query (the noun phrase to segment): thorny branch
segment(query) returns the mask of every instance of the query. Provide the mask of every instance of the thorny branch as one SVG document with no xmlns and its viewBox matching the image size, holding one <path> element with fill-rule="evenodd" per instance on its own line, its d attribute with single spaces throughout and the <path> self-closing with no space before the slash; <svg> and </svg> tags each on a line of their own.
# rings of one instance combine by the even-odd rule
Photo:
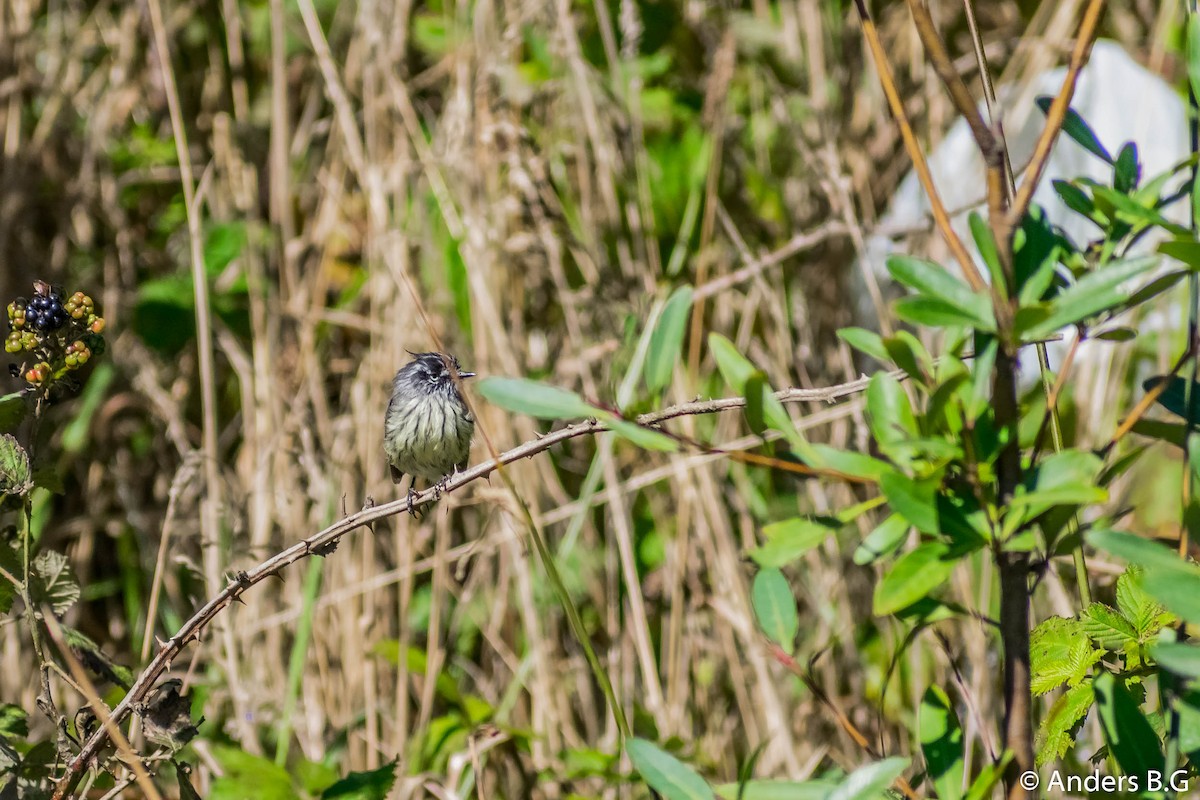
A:
<svg viewBox="0 0 1200 800">
<path fill-rule="evenodd" d="M 112 724 L 118 726 L 147 695 L 172 662 L 189 643 L 196 640 L 221 611 L 239 599 L 247 590 L 266 579 L 278 575 L 285 567 L 313 555 L 328 556 L 347 533 L 380 520 L 408 511 L 410 501 L 407 497 L 376 506 L 370 499 L 362 510 L 349 515 L 321 531 L 274 555 L 250 569 L 236 573 L 229 584 L 188 619 L 172 637 L 162 643 L 157 654 L 141 673 L 125 697 L 109 714 Z M 537 455 L 564 441 L 609 430 L 608 426 L 596 419 L 588 419 L 562 428 L 520 445 L 451 477 L 439 492 L 450 493 L 489 475 L 504 465 Z M 698 400 L 673 406 L 638 416 L 634 421 L 643 427 L 656 427 L 667 421 L 681 417 L 715 413 L 744 407 L 747 401 L 742 396 L 709 400 Z M 108 727 L 102 726 L 86 741 L 78 754 L 69 763 L 53 794 L 53 800 L 63 800 L 74 789 L 84 770 L 109 739 Z M 870 379 L 864 376 L 857 380 L 821 389 L 790 388 L 775 393 L 778 400 L 785 403 L 833 401 L 865 391 Z M 438 490 L 432 487 L 414 495 L 411 507 L 418 508 L 433 502 Z"/>
</svg>

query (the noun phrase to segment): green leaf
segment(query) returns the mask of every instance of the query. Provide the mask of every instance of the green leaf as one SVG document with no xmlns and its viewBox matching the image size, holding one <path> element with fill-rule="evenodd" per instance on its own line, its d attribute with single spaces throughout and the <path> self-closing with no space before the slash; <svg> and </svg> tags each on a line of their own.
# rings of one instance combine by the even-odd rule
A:
<svg viewBox="0 0 1200 800">
<path fill-rule="evenodd" d="M 733 783 L 721 784 L 715 788 L 717 796 L 725 800 L 824 800 L 837 784 L 827 780 L 815 780 L 798 782 L 788 781 L 751 780 L 741 784 Z"/>
<path fill-rule="evenodd" d="M 1095 219 L 1096 209 L 1094 202 L 1089 195 L 1076 185 L 1067 181 L 1057 179 L 1052 181 L 1052 185 L 1059 197 L 1068 208 L 1090 219 Z"/>
<path fill-rule="evenodd" d="M 895 471 L 890 471 L 881 476 L 880 487 L 892 510 L 902 516 L 921 532 L 934 534 L 939 532 L 937 505 L 937 482 L 931 479 L 917 481 Z"/>
<path fill-rule="evenodd" d="M 1193 14 L 1189 14 L 1187 24 L 1187 41 L 1186 45 L 1187 61 L 1187 71 L 1192 94 L 1200 98 L 1200 16 Z"/>
<path fill-rule="evenodd" d="M 292 785 L 290 772 L 268 760 L 227 745 L 213 744 L 212 749 L 213 755 L 224 770 L 224 775 L 213 782 L 208 795 L 209 800 L 245 800 L 248 796 L 260 800 L 299 800 L 299 795 Z"/>
<path fill-rule="evenodd" d="M 617 435 L 643 449 L 664 452 L 674 452 L 678 450 L 678 442 L 674 439 L 659 431 L 623 419 L 609 412 L 599 409 L 593 409 L 594 416 L 601 420 Z"/>
<path fill-rule="evenodd" d="M 1165 241 L 1159 244 L 1157 251 L 1163 254 L 1182 262 L 1194 270 L 1200 268 L 1200 242 L 1188 237 Z"/>
<path fill-rule="evenodd" d="M 1137 643 L 1138 639 L 1133 624 L 1116 610 L 1102 603 L 1094 602 L 1081 614 L 1081 623 L 1084 632 L 1106 650 L 1115 652 L 1123 650 L 1129 643 Z"/>
<path fill-rule="evenodd" d="M 1141 171 L 1139 163 L 1137 145 L 1131 141 L 1122 146 L 1114 163 L 1113 188 L 1118 192 L 1127 194 L 1136 188 L 1140 180 Z"/>
<path fill-rule="evenodd" d="M 1099 141 L 1092 129 L 1074 109 L 1068 107 L 1062 128 L 1063 132 L 1085 149 L 1097 156 L 1110 165 L 1114 163 L 1114 159 Z M 1036 103 L 1043 113 L 1048 113 L 1054 98 L 1049 96 L 1041 96 L 1036 99 Z"/>
<path fill-rule="evenodd" d="M 891 360 L 879 334 L 859 327 L 848 327 L 837 330 L 837 336 L 855 349 L 884 363 Z"/>
<path fill-rule="evenodd" d="M 456 324 L 461 331 L 464 339 L 468 341 L 472 339 L 473 325 L 472 308 L 467 267 L 460 248 L 460 242 L 446 231 L 443 252 L 443 262 L 445 267 L 446 285 L 450 290 L 454 306 Z"/>
<path fill-rule="evenodd" d="M 0 397 L 0 433 L 7 433 L 15 430 L 28 413 L 30 408 L 28 396 L 25 392 L 14 392 Z"/>
<path fill-rule="evenodd" d="M 893 757 L 856 769 L 828 794 L 826 800 L 877 800 L 892 783 L 902 774 L 909 764 L 909 758 Z"/>
<path fill-rule="evenodd" d="M 73 575 L 66 555 L 58 551 L 47 549 L 38 554 L 31 565 L 36 577 L 32 580 L 31 592 L 35 605 L 49 604 L 56 614 L 60 616 L 70 609 L 80 597 L 80 588 Z"/>
<path fill-rule="evenodd" d="M 999 783 L 1013 756 L 1011 750 L 1006 750 L 1000 757 L 999 761 L 994 763 L 984 763 L 978 775 L 972 784 L 966 796 L 966 800 L 990 800 L 993 795 L 993 788 Z"/>
<path fill-rule="evenodd" d="M 1064 327 L 1082 321 L 1120 305 L 1134 293 L 1130 289 L 1120 287 L 1124 283 L 1157 265 L 1157 258 L 1152 256 L 1113 261 L 1087 274 L 1055 296 L 1050 302 L 1052 310 L 1048 317 L 1025 331 L 1025 338 L 1037 338 L 1049 335 Z"/>
<path fill-rule="evenodd" d="M 625 750 L 633 765 L 648 785 L 669 800 L 711 800 L 714 794 L 708 784 L 688 766 L 647 740 L 636 738 L 632 738 L 626 741 Z"/>
<path fill-rule="evenodd" d="M 1062 694 L 1058 697 L 1041 723 L 1037 735 L 1036 754 L 1036 764 L 1040 766 L 1064 756 L 1075 743 L 1075 738 L 1080 730 L 1094 699 L 1092 683 L 1090 679 L 1085 679 Z"/>
<path fill-rule="evenodd" d="M 926 305 L 929 309 L 945 306 L 945 311 L 967 321 L 948 324 L 964 324 L 986 330 L 994 330 L 995 324 L 990 299 L 986 294 L 974 292 L 963 282 L 939 265 L 907 255 L 895 254 L 887 258 L 887 269 L 898 282 L 916 290 L 919 294 L 917 298 L 906 298 L 913 301 L 923 295 L 925 299 L 940 302 Z"/>
<path fill-rule="evenodd" d="M 995 242 L 992 230 L 986 220 L 976 211 L 971 211 L 968 216 L 968 223 L 977 249 L 988 268 L 992 286 L 999 287 L 1005 287 L 1007 282 L 1004 271 L 1000 262 L 999 252 Z"/>
<path fill-rule="evenodd" d="M 1093 195 L 1100 204 L 1111 209 L 1112 214 L 1121 221 L 1133 226 L 1157 226 L 1177 236 L 1188 236 L 1188 229 L 1169 220 L 1156 209 L 1143 204 L 1131 197 L 1116 190 L 1101 186 L 1093 186 Z"/>
<path fill-rule="evenodd" d="M 816 459 L 812 448 L 796 428 L 786 410 L 765 381 L 754 380 L 755 376 L 761 374 L 753 364 L 743 356 L 729 340 L 719 334 L 711 333 L 708 340 L 710 350 L 726 383 L 745 396 L 752 391 L 757 395 L 754 404 L 761 405 L 763 419 L 784 436 L 789 444 L 806 463 L 812 464 Z"/>
<path fill-rule="evenodd" d="M 486 377 L 476 384 L 477 391 L 490 402 L 506 410 L 529 415 L 537 418 L 561 420 L 592 417 L 596 410 L 573 391 L 524 378 Z"/>
<path fill-rule="evenodd" d="M 1179 557 L 1176 552 L 1158 543 L 1140 538 L 1132 534 L 1109 530 L 1094 531 L 1087 540 L 1095 546 L 1145 568 L 1144 589 L 1170 611 L 1189 621 L 1200 621 L 1200 567 Z"/>
<path fill-rule="evenodd" d="M 1030 638 L 1031 691 L 1036 695 L 1044 694 L 1065 683 L 1070 687 L 1074 687 L 1084 680 L 1092 666 L 1103 656 L 1103 652 L 1094 647 L 1078 620 L 1059 617 L 1050 617 L 1035 627 Z"/>
<path fill-rule="evenodd" d="M 862 453 L 841 450 L 827 445 L 816 444 L 809 446 L 813 460 L 812 464 L 837 473 L 874 482 L 878 482 L 884 476 L 895 471 L 885 462 Z"/>
<path fill-rule="evenodd" d="M 932 781 L 940 800 L 958 800 L 963 795 L 964 763 L 963 734 L 956 714 L 946 693 L 939 686 L 931 685 L 925 692 L 919 711 L 919 735 L 929 777 Z"/>
<path fill-rule="evenodd" d="M 1159 395 L 1156 402 L 1174 414 L 1185 419 L 1190 419 L 1193 423 L 1200 422 L 1200 382 L 1191 382 L 1191 395 L 1192 413 L 1188 415 L 1187 404 L 1187 395 L 1189 383 L 1186 379 L 1178 376 L 1157 376 L 1148 379 L 1142 383 L 1144 391 L 1149 392 L 1165 380 L 1168 387 Z"/>
<path fill-rule="evenodd" d="M 397 762 L 394 760 L 374 770 L 352 773 L 327 788 L 321 795 L 322 800 L 331 800 L 335 798 L 342 800 L 386 800 L 395 782 Z"/>
<path fill-rule="evenodd" d="M 1194 679 L 1200 678 L 1200 646 L 1181 642 L 1160 642 L 1151 645 L 1150 652 L 1153 658 L 1162 666 L 1179 675 Z"/>
<path fill-rule="evenodd" d="M 1133 625 L 1138 642 L 1145 642 L 1155 635 L 1167 624 L 1173 621 L 1173 616 L 1166 612 L 1164 607 L 1143 589 L 1143 571 L 1136 567 L 1130 567 L 1117 579 L 1115 595 L 1119 611 Z"/>
<path fill-rule="evenodd" d="M 25 495 L 32 487 L 32 477 L 29 458 L 25 450 L 11 434 L 0 435 L 0 494 Z"/>
<path fill-rule="evenodd" d="M 1158 736 L 1150 723 L 1141 712 L 1138 704 L 1123 684 L 1111 673 L 1103 671 L 1094 679 L 1094 693 L 1102 730 L 1110 753 L 1116 760 L 1125 774 L 1143 776 L 1152 771 L 1162 772 L 1165 762 Z"/>
<path fill-rule="evenodd" d="M 883 452 L 890 455 L 889 451 L 892 444 L 916 438 L 919 434 L 917 422 L 908 397 L 900 383 L 894 376 L 886 372 L 877 372 L 870 380 L 866 394 L 867 415 L 871 431 Z"/>
<path fill-rule="evenodd" d="M 685 285 L 678 288 L 670 295 L 658 319 L 651 337 L 644 372 L 647 387 L 651 393 L 657 393 L 667 386 L 670 381 L 674 366 L 678 362 L 693 301 L 693 288 Z"/>
<path fill-rule="evenodd" d="M 869 534 L 856 549 L 853 555 L 853 562 L 861 566 L 873 563 L 895 551 L 903 541 L 911 527 L 909 522 L 900 514 L 892 513 Z"/>
<path fill-rule="evenodd" d="M 762 532 L 766 540 L 764 544 L 752 550 L 747 554 L 762 567 L 781 567 L 799 558 L 819 545 L 836 533 L 837 528 L 817 520 L 801 517 L 797 517 L 765 526 Z"/>
<path fill-rule="evenodd" d="M 899 558 L 877 585 L 873 596 L 873 613 L 878 616 L 894 613 L 922 599 L 939 586 L 950 576 L 957 561 L 951 554 L 951 549 L 945 542 L 925 542 Z"/>
<path fill-rule="evenodd" d="M 985 324 L 961 307 L 943 299 L 924 296 L 909 296 L 896 301 L 894 307 L 897 317 L 912 324 L 934 327 L 953 327 L 958 326 L 990 331 L 995 329 L 994 323 Z"/>
<path fill-rule="evenodd" d="M 771 640 L 778 644 L 788 653 L 792 652 L 799 627 L 799 622 L 795 599 L 787 580 L 779 570 L 774 568 L 766 568 L 759 571 L 755 577 L 752 588 L 752 603 L 759 625 Z"/>
</svg>

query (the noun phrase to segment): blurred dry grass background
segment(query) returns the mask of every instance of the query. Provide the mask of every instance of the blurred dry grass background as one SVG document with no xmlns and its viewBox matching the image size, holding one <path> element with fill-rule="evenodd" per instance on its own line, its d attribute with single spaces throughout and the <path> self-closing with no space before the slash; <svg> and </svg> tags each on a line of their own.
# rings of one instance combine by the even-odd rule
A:
<svg viewBox="0 0 1200 800">
<path fill-rule="evenodd" d="M 110 349 L 82 398 L 54 412 L 39 451 L 62 474 L 66 494 L 39 498 L 36 523 L 45 544 L 68 551 L 86 595 L 70 621 L 135 671 L 153 645 L 236 571 L 365 503 L 394 497 L 380 448 L 388 379 L 408 356 L 439 341 L 480 375 L 529 375 L 612 402 L 653 303 L 686 282 L 706 297 L 705 328 L 726 334 L 780 386 L 818 387 L 858 377 L 855 363 L 831 333 L 851 321 L 848 272 L 883 203 L 908 167 L 848 2 L 754 0 L 745 6 L 696 2 L 526 0 L 443 3 L 232 0 L 169 3 L 163 20 L 186 130 L 212 308 L 214 414 L 205 422 L 185 208 L 164 82 L 145 4 L 99 0 L 2 0 L 0 25 L 0 298 L 27 294 L 35 276 L 91 292 L 110 323 Z M 333 763 L 340 773 L 401 759 L 403 798 L 456 792 L 481 722 L 500 726 L 503 742 L 486 755 L 478 792 L 487 797 L 617 796 L 616 730 L 499 484 L 474 484 L 419 522 L 405 518 L 350 537 L 335 554 L 249 593 L 176 668 L 204 699 L 198 786 L 228 771 L 229 750 Z M 764 521 L 799 512 L 828 513 L 858 500 L 849 489 L 802 482 L 703 455 L 651 456 L 604 438 L 578 442 L 512 469 L 513 479 L 551 542 L 618 694 L 642 735 L 677 738 L 693 764 L 726 781 L 762 742 L 758 774 L 795 777 L 860 763 L 864 755 L 772 659 L 752 628 L 744 554 Z M 995 671 L 966 668 L 989 663 L 990 640 L 979 625 L 960 624 L 902 654 L 884 697 L 885 674 L 905 632 L 869 619 L 872 573 L 850 563 L 855 535 L 810 554 L 797 576 L 803 621 L 801 653 L 848 715 L 896 751 L 925 684 L 959 684 L 978 704 L 965 719 L 967 740 L 994 752 Z M 981 2 L 976 9 L 992 69 L 1016 83 L 1062 61 L 1081 3 Z M 931 145 L 952 119 L 902 2 L 876 3 L 876 19 L 919 131 Z M 1178 81 L 1176 3 L 1113 0 L 1103 30 L 1153 70 Z M 15 625 L 0 627 L 0 698 L 33 709 L 32 660 Z M 800 410 L 815 440 L 863 444 L 857 404 Z M 979 84 L 962 3 L 933 2 L 946 38 L 972 86 Z M 681 365 L 662 403 L 727 393 L 698 349 L 695 370 Z M 536 424 L 477 402 L 481 428 L 502 449 L 535 436 Z M 733 447 L 756 447 L 738 415 L 681 421 L 683 432 Z M 954 589 L 974 606 L 986 579 L 961 572 Z"/>
</svg>

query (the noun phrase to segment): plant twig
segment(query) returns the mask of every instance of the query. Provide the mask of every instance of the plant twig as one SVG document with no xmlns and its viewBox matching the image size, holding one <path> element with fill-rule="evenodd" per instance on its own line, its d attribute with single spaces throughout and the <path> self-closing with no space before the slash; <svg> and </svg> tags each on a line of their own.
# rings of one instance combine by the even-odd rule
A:
<svg viewBox="0 0 1200 800">
<path fill-rule="evenodd" d="M 985 291 L 987 286 L 974 261 L 961 240 L 951 226 L 949 217 L 935 186 L 926 160 L 909 122 L 890 71 L 882 45 L 864 0 L 854 0 L 860 16 L 864 36 L 870 49 L 883 90 L 899 127 L 904 145 L 912 161 L 919 180 L 929 199 L 933 218 L 937 227 L 963 271 L 964 276 L 974 291 Z"/>
</svg>

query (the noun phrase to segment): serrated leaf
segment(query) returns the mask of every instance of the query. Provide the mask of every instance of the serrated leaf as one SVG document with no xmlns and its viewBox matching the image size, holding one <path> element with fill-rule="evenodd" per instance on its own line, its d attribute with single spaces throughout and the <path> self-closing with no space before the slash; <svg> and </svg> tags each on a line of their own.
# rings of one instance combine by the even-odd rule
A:
<svg viewBox="0 0 1200 800">
<path fill-rule="evenodd" d="M 321 794 L 322 800 L 386 800 L 396 780 L 397 761 L 394 760 L 374 770 L 353 772 L 330 786 Z"/>
<path fill-rule="evenodd" d="M 900 557 L 876 586 L 873 598 L 873 613 L 877 616 L 894 613 L 922 599 L 939 586 L 950 576 L 957 561 L 951 554 L 951 548 L 946 543 L 934 541 L 924 543 Z"/>
<path fill-rule="evenodd" d="M 888 787 L 902 774 L 909 764 L 909 758 L 893 757 L 856 769 L 828 794 L 826 800 L 877 800 Z"/>
<path fill-rule="evenodd" d="M 651 337 L 644 368 L 644 374 L 647 387 L 651 393 L 657 393 L 669 384 L 673 369 L 679 358 L 693 301 L 693 288 L 685 285 L 678 288 L 670 295 L 658 319 Z"/>
<path fill-rule="evenodd" d="M 934 786 L 939 800 L 957 800 L 962 797 L 962 789 L 964 774 L 964 757 L 963 734 L 956 714 L 947 695 L 940 687 L 933 685 L 926 690 L 919 711 L 919 733 L 922 751 L 928 768 L 928 775 Z"/>
<path fill-rule="evenodd" d="M 1107 163 L 1111 165 L 1114 160 L 1107 150 L 1100 142 L 1087 122 L 1072 108 L 1068 107 L 1062 127 L 1062 131 L 1081 146 Z M 1054 98 L 1049 96 L 1039 96 L 1035 102 L 1043 113 L 1048 113 Z"/>
<path fill-rule="evenodd" d="M 76 603 L 80 596 L 80 588 L 73 575 L 66 555 L 53 550 L 43 550 L 34 560 L 32 565 L 36 578 L 32 583 L 31 592 L 35 604 L 40 605 L 49 604 L 57 616 L 62 615 Z"/>
<path fill-rule="evenodd" d="M 1110 752 L 1126 775 L 1145 775 L 1153 771 L 1162 773 L 1165 761 L 1158 736 L 1150 723 L 1142 713 L 1137 702 L 1122 683 L 1110 672 L 1101 672 L 1094 680 L 1094 693 L 1102 730 Z"/>
<path fill-rule="evenodd" d="M 1089 670 L 1103 655 L 1103 651 L 1094 647 L 1078 620 L 1052 616 L 1036 626 L 1031 636 L 1030 647 L 1031 690 L 1036 695 L 1044 694 L 1065 683 L 1070 687 L 1076 686 L 1086 678 Z"/>
<path fill-rule="evenodd" d="M 24 449 L 11 434 L 0 435 L 0 494 L 25 495 L 32 487 L 31 473 L 29 457 Z"/>
<path fill-rule="evenodd" d="M 755 576 L 752 587 L 752 603 L 756 618 L 760 626 L 770 639 L 781 646 L 788 653 L 792 652 L 799 627 L 799 622 L 795 599 L 787 580 L 779 570 L 774 568 L 766 568 L 759 571 Z"/>
<path fill-rule="evenodd" d="M 1137 643 L 1138 639 L 1133 624 L 1116 610 L 1102 603 L 1094 602 L 1081 614 L 1081 622 L 1084 632 L 1106 650 L 1115 652 L 1121 650 L 1130 643 Z"/>
<path fill-rule="evenodd" d="M 1118 577 L 1115 591 L 1117 606 L 1122 615 L 1133 625 L 1138 642 L 1146 642 L 1155 635 L 1172 620 L 1173 615 L 1169 615 L 1161 604 L 1154 599 L 1142 586 L 1143 572 L 1140 568 L 1130 567 Z"/>
<path fill-rule="evenodd" d="M 1036 746 L 1036 764 L 1040 766 L 1064 756 L 1075 743 L 1075 739 L 1093 703 L 1094 698 L 1091 680 L 1085 680 L 1069 689 L 1057 698 L 1039 727 Z"/>
<path fill-rule="evenodd" d="M 819 521 L 801 517 L 797 517 L 765 526 L 762 532 L 766 540 L 764 544 L 749 551 L 748 555 L 762 567 L 781 567 L 799 558 L 819 545 L 836 533 L 836 528 Z"/>
<path fill-rule="evenodd" d="M 491 403 L 507 410 L 543 419 L 565 420 L 592 417 L 596 410 L 573 391 L 524 378 L 488 377 L 479 381 L 476 387 L 478 392 Z"/>
<path fill-rule="evenodd" d="M 711 800 L 714 794 L 708 784 L 690 767 L 645 739 L 631 738 L 626 742 L 625 749 L 634 767 L 649 786 L 669 800 Z"/>
</svg>

